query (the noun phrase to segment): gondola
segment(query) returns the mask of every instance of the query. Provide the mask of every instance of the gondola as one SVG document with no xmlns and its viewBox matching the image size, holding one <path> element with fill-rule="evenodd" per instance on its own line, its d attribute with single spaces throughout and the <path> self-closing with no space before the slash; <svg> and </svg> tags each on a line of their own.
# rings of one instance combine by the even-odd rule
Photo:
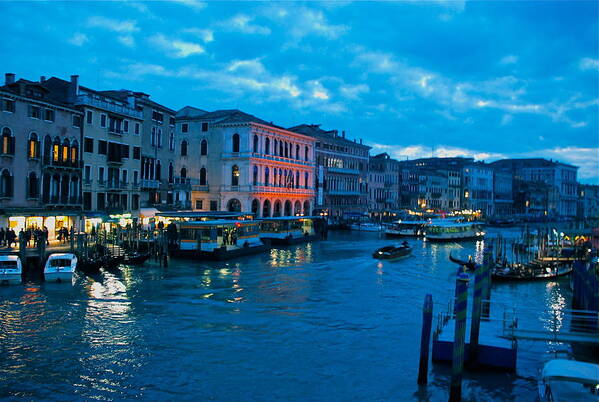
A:
<svg viewBox="0 0 599 402">
<path fill-rule="evenodd" d="M 544 266 L 529 265 L 520 267 L 503 267 L 495 268 L 492 273 L 492 280 L 498 282 L 536 281 L 539 280 L 550 280 L 569 275 L 573 269 L 572 264 L 558 264 L 560 265 Z"/>
<path fill-rule="evenodd" d="M 470 271 L 474 271 L 476 267 L 476 263 L 471 259 L 467 260 L 468 261 L 461 260 L 452 256 L 452 255 L 450 251 L 449 260 L 461 266 L 465 267 L 466 270 Z"/>
<path fill-rule="evenodd" d="M 373 254 L 373 258 L 377 259 L 386 260 L 394 260 L 406 257 L 410 255 L 413 249 L 405 242 L 399 247 L 393 246 L 387 246 L 377 249 Z"/>
<path fill-rule="evenodd" d="M 127 254 L 125 255 L 123 263 L 125 264 L 132 265 L 140 265 L 144 264 L 146 260 L 150 257 L 150 253 L 133 253 L 131 254 Z"/>
</svg>

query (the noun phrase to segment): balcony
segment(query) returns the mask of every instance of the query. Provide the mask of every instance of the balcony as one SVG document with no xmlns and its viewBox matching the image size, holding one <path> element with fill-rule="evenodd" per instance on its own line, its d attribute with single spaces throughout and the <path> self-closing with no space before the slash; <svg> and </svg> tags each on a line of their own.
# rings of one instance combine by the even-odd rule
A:
<svg viewBox="0 0 599 402">
<path fill-rule="evenodd" d="M 192 185 L 192 191 L 199 192 L 209 192 L 209 186 L 207 185 Z"/>
<path fill-rule="evenodd" d="M 127 183 L 122 181 L 116 180 L 112 179 L 114 180 L 109 180 L 106 182 L 106 186 L 109 191 L 116 190 L 120 190 L 127 189 L 128 185 Z"/>
<path fill-rule="evenodd" d="M 186 190 L 190 190 L 192 185 L 197 185 L 199 184 L 199 180 L 185 177 L 175 177 L 174 179 L 173 186 L 175 189 Z"/>
<path fill-rule="evenodd" d="M 331 173 L 339 173 L 344 174 L 359 175 L 360 171 L 358 169 L 354 169 L 335 167 L 328 167 L 327 170 Z"/>
<path fill-rule="evenodd" d="M 324 193 L 327 195 L 340 196 L 359 196 L 363 194 L 358 191 L 359 190 L 332 190 Z"/>
<path fill-rule="evenodd" d="M 138 111 L 124 104 L 118 104 L 114 103 L 104 100 L 102 100 L 91 94 L 83 93 L 78 95 L 76 100 L 76 104 L 81 105 L 86 105 L 91 106 L 102 109 L 119 114 L 139 119 L 143 119 L 143 111 Z"/>
<path fill-rule="evenodd" d="M 91 185 L 93 182 L 93 180 L 89 178 L 88 179 L 84 179 L 83 181 L 83 185 L 86 186 L 91 186 Z"/>
<path fill-rule="evenodd" d="M 262 159 L 279 162 L 294 164 L 305 166 L 309 166 L 311 167 L 315 166 L 315 161 L 306 161 L 302 159 L 297 159 L 286 157 L 274 155 L 258 153 L 251 153 L 247 154 L 243 153 L 238 155 L 244 155 L 244 157 L 249 157 L 249 156 Z M 226 153 L 222 153 L 223 157 L 225 157 Z"/>
<path fill-rule="evenodd" d="M 64 169 L 68 170 L 73 169 L 79 169 L 83 167 L 83 162 L 78 160 L 74 161 L 74 162 L 70 160 L 64 161 L 59 160 L 55 161 L 48 156 L 44 156 L 42 160 L 42 168 L 49 168 Z"/>
<path fill-rule="evenodd" d="M 158 189 L 160 185 L 160 181 L 151 179 L 141 179 L 141 188 L 146 189 Z"/>
<path fill-rule="evenodd" d="M 299 188 L 279 187 L 271 186 L 249 185 L 232 186 L 228 185 L 223 185 L 225 186 L 221 186 L 220 191 L 225 192 L 241 192 L 264 193 L 268 193 L 275 194 L 275 193 L 291 195 L 302 195 L 315 196 L 315 190 L 311 188 Z"/>
<path fill-rule="evenodd" d="M 123 162 L 122 158 L 120 154 L 121 153 L 111 153 L 109 152 L 107 156 L 107 162 L 113 164 L 122 164 Z"/>
<path fill-rule="evenodd" d="M 108 129 L 108 133 L 110 134 L 117 135 L 121 136 L 123 133 L 122 129 L 118 128 L 111 127 Z"/>
</svg>

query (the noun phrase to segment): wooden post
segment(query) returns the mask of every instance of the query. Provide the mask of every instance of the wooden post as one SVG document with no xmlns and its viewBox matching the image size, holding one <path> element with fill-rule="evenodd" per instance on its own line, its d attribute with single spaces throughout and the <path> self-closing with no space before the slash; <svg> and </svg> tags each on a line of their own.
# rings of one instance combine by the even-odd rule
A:
<svg viewBox="0 0 599 402">
<path fill-rule="evenodd" d="M 461 401 L 461 391 L 462 375 L 464 363 L 465 339 L 467 312 L 468 283 L 469 279 L 467 273 L 459 272 L 456 278 L 456 285 L 455 294 L 456 298 L 455 311 L 455 325 L 453 351 L 452 370 L 451 384 L 449 401 Z"/>
<path fill-rule="evenodd" d="M 418 385 L 427 385 L 428 366 L 430 342 L 430 335 L 432 326 L 433 306 L 432 294 L 426 294 L 423 307 L 423 316 L 420 351 L 420 356 L 418 378 Z"/>
<path fill-rule="evenodd" d="M 491 277 L 493 265 L 492 256 L 493 251 L 492 246 L 484 248 L 483 256 L 482 277 L 483 277 L 482 292 L 481 296 L 482 300 L 482 317 L 489 318 L 490 314 L 491 292 Z"/>
<path fill-rule="evenodd" d="M 42 232 L 39 239 L 37 244 L 37 248 L 40 260 L 40 273 L 41 271 L 40 277 L 45 278 L 44 272 L 45 264 L 46 243 L 47 239 L 47 235 L 43 232 Z"/>
<path fill-rule="evenodd" d="M 70 237 L 69 235 L 70 243 L 70 252 L 73 253 L 74 253 L 74 247 L 75 243 L 74 236 L 74 228 L 75 227 L 71 226 L 70 231 Z"/>
<path fill-rule="evenodd" d="M 482 295 L 485 279 L 483 276 L 483 268 L 480 264 L 476 264 L 475 273 L 475 278 L 473 294 L 473 301 L 471 323 L 471 327 L 469 347 L 469 364 L 476 364 L 478 357 L 478 350 L 481 314 L 482 306 Z"/>
</svg>

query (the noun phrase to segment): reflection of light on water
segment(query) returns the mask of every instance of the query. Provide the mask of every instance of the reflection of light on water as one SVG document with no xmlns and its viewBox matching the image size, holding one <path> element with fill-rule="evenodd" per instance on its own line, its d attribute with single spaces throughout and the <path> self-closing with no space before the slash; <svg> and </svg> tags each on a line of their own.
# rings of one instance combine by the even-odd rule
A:
<svg viewBox="0 0 599 402">
<path fill-rule="evenodd" d="M 554 282 L 548 282 L 546 285 L 546 292 L 548 297 L 546 301 L 548 315 L 544 321 L 544 329 L 555 331 L 560 331 L 564 324 L 566 313 L 567 304 L 559 286 Z"/>
<path fill-rule="evenodd" d="M 483 260 L 485 244 L 484 240 L 477 240 L 475 244 L 475 252 L 474 259 L 477 264 L 482 264 Z"/>
<path fill-rule="evenodd" d="M 272 248 L 270 254 L 270 265 L 273 267 L 283 267 L 291 265 L 300 265 L 312 262 L 313 252 L 313 248 L 312 243 L 307 243 L 304 245 L 295 247 L 294 249 L 282 249 Z"/>
</svg>

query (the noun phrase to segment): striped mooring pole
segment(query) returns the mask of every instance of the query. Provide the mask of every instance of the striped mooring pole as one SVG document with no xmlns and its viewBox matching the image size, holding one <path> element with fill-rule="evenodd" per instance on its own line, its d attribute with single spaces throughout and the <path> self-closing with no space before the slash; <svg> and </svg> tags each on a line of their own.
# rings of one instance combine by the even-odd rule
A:
<svg viewBox="0 0 599 402">
<path fill-rule="evenodd" d="M 481 297 L 482 299 L 482 316 L 488 319 L 490 316 L 491 287 L 491 277 L 493 266 L 494 266 L 492 257 L 493 253 L 493 247 L 491 243 L 490 245 L 486 246 L 483 252 L 483 271 L 482 278 L 483 276 L 482 293 Z"/>
<path fill-rule="evenodd" d="M 455 300 L 455 326 L 453 350 L 452 371 L 450 393 L 449 402 L 461 401 L 461 391 L 462 375 L 464 363 L 465 345 L 465 339 L 467 312 L 468 285 L 469 279 L 469 275 L 463 272 L 459 272 L 456 278 Z"/>
<path fill-rule="evenodd" d="M 469 364 L 476 364 L 478 356 L 478 349 L 480 328 L 480 324 L 482 309 L 482 296 L 485 279 L 483 275 L 483 266 L 479 264 L 476 264 L 475 273 L 475 277 L 473 293 L 473 301 L 471 323 L 471 327 L 469 347 Z"/>
<path fill-rule="evenodd" d="M 426 294 L 423 307 L 423 316 L 420 351 L 420 356 L 418 378 L 418 385 L 427 385 L 428 365 L 429 358 L 430 338 L 432 325 L 433 307 L 433 300 L 431 294 Z"/>
</svg>

